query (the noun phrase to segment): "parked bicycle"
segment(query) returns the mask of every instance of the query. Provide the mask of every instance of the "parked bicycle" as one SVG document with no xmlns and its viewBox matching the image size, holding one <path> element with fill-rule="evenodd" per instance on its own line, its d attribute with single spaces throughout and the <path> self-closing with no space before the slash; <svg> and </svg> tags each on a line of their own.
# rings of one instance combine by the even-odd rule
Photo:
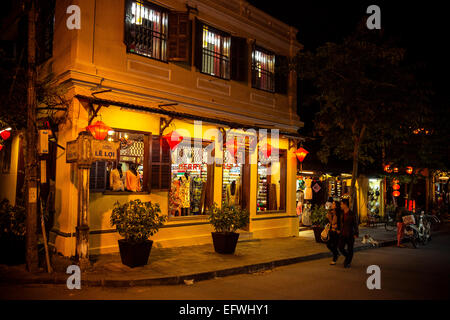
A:
<svg viewBox="0 0 450 320">
<path fill-rule="evenodd" d="M 438 223 L 440 223 L 440 220 L 436 216 L 427 214 L 426 215 L 424 211 L 421 211 L 417 218 L 417 224 L 419 241 L 424 245 L 428 242 L 431 241 L 431 227 L 433 222 Z"/>
<path fill-rule="evenodd" d="M 396 229 L 397 227 L 395 213 L 391 212 L 386 212 L 385 217 L 385 227 L 386 231 L 392 231 Z"/>
</svg>

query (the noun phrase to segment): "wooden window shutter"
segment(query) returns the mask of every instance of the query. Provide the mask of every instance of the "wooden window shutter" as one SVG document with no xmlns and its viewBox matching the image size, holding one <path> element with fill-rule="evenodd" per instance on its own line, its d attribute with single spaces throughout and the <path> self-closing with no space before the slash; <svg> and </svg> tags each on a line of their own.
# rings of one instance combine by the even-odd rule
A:
<svg viewBox="0 0 450 320">
<path fill-rule="evenodd" d="M 245 38 L 235 37 L 231 37 L 231 79 L 238 81 L 247 81 L 248 71 L 248 50 L 247 41 Z"/>
<path fill-rule="evenodd" d="M 202 70 L 202 62 L 203 34 L 203 23 L 197 19 L 195 19 L 195 49 L 194 64 L 197 69 L 201 72 Z"/>
<path fill-rule="evenodd" d="M 170 12 L 168 21 L 169 25 L 168 30 L 168 60 L 173 61 L 190 62 L 191 24 L 189 18 L 189 14 L 184 12 Z"/>
<path fill-rule="evenodd" d="M 99 192 L 107 190 L 106 189 L 106 162 L 104 161 L 97 161 L 93 163 L 92 164 L 90 170 L 90 176 L 89 185 L 90 191 L 95 191 Z"/>
<path fill-rule="evenodd" d="M 132 33 L 132 11 L 131 13 L 132 1 L 130 0 L 126 0 L 125 3 L 125 9 L 124 30 L 124 42 L 127 46 L 127 50 L 128 52 L 128 47 L 132 44 L 132 40 L 133 42 L 131 31 Z"/>
<path fill-rule="evenodd" d="M 288 84 L 288 74 L 289 76 L 288 60 L 286 56 L 276 55 L 275 58 L 275 92 L 278 93 L 283 94 L 287 94 Z"/>
<path fill-rule="evenodd" d="M 150 190 L 154 189 L 161 190 L 168 190 L 170 186 L 171 170 L 171 163 L 170 148 L 166 140 L 161 138 L 158 136 L 151 136 L 150 151 L 150 181 L 148 185 Z"/>
<path fill-rule="evenodd" d="M 287 178 L 287 154 L 286 150 L 280 150 L 279 158 L 280 164 L 280 205 L 279 209 L 282 210 L 286 210 L 286 198 Z"/>
</svg>

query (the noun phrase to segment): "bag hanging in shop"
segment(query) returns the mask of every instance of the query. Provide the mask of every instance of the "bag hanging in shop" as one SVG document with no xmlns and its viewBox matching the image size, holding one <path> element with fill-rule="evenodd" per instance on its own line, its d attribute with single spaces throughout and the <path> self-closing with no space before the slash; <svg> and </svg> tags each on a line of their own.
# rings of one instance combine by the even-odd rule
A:
<svg viewBox="0 0 450 320">
<path fill-rule="evenodd" d="M 329 239 L 329 233 L 331 226 L 329 222 L 325 227 L 323 231 L 321 233 L 321 240 L 325 242 L 327 242 Z"/>
<path fill-rule="evenodd" d="M 406 215 L 408 216 L 403 216 L 402 219 L 403 219 L 403 223 L 406 225 L 415 224 L 415 220 L 414 215 Z"/>
</svg>

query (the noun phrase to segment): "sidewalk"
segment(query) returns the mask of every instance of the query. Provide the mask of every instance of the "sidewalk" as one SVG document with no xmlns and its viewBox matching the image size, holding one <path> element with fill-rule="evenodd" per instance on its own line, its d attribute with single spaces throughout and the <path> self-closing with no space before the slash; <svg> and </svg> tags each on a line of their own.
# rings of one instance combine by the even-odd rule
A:
<svg viewBox="0 0 450 320">
<path fill-rule="evenodd" d="M 130 268 L 121 263 L 119 254 L 109 254 L 90 257 L 93 263 L 91 270 L 82 273 L 82 286 L 107 286 L 116 287 L 183 284 L 185 280 L 199 281 L 236 274 L 260 272 L 280 266 L 332 256 L 325 244 L 315 242 L 312 230 L 301 231 L 298 237 L 239 241 L 234 255 L 223 255 L 215 253 L 212 244 L 171 248 L 152 248 L 148 264 L 142 267 Z M 57 284 L 65 284 L 69 275 L 65 273 L 67 266 L 74 263 L 67 259 L 56 258 L 53 263 L 56 272 L 49 274 L 45 273 L 31 274 L 25 271 L 25 265 L 15 266 L 0 265 L 0 283 L 19 284 L 34 283 Z M 360 227 L 360 235 L 355 244 L 355 251 L 376 248 L 371 244 L 362 244 L 362 239 L 364 235 L 368 234 L 379 243 L 376 247 L 395 245 L 396 230 L 387 232 L 382 225 L 376 228 Z M 440 231 L 433 232 L 433 236 L 443 232 L 448 228 L 444 225 Z"/>
</svg>

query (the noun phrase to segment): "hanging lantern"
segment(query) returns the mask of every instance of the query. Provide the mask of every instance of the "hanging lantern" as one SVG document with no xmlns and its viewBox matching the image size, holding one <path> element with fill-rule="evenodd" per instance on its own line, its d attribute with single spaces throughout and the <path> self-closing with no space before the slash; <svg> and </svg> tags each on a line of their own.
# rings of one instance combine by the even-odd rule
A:
<svg viewBox="0 0 450 320">
<path fill-rule="evenodd" d="M 108 133 L 111 129 L 110 127 L 109 127 L 101 121 L 97 121 L 95 124 L 91 125 L 90 125 L 86 128 L 93 136 L 96 140 L 103 140 L 107 137 Z"/>
<path fill-rule="evenodd" d="M 398 168 L 395 168 L 393 169 L 394 173 L 398 173 Z"/>
<path fill-rule="evenodd" d="M 400 185 L 398 184 L 394 184 L 392 188 L 394 189 L 392 190 L 399 190 L 400 189 Z"/>
<path fill-rule="evenodd" d="M 413 170 L 413 167 L 409 166 L 407 168 L 406 166 L 406 171 L 408 174 L 412 174 Z"/>
<path fill-rule="evenodd" d="M 0 144 L 0 152 L 3 148 L 3 146 L 4 145 Z"/>
<path fill-rule="evenodd" d="M 264 144 L 260 147 L 260 151 L 262 151 L 265 157 L 269 158 L 271 155 L 272 151 L 272 147 L 270 143 L 266 143 Z"/>
<path fill-rule="evenodd" d="M 309 152 L 302 147 L 301 147 L 294 152 L 294 153 L 297 157 L 297 158 L 300 162 L 304 162 L 303 161 Z"/>
<path fill-rule="evenodd" d="M 400 192 L 399 191 L 395 191 L 392 193 L 394 197 L 396 197 L 400 196 Z"/>
<path fill-rule="evenodd" d="M 226 145 L 225 143 L 227 150 L 233 155 L 231 156 L 235 156 L 237 152 L 238 147 L 237 146 L 237 140 L 236 138 L 232 140 L 227 140 Z"/>
<path fill-rule="evenodd" d="M 183 140 L 183 137 L 175 131 L 173 131 L 169 133 L 163 136 L 163 137 L 167 142 L 169 145 L 171 150 L 174 150 L 179 143 Z"/>
<path fill-rule="evenodd" d="M 392 173 L 392 170 L 389 164 L 388 164 L 384 166 L 384 171 L 388 173 Z"/>
<path fill-rule="evenodd" d="M 6 128 L 8 129 L 5 129 L 1 131 L 0 130 L 0 135 L 3 140 L 7 140 L 10 136 L 10 132 L 11 128 Z"/>
</svg>

